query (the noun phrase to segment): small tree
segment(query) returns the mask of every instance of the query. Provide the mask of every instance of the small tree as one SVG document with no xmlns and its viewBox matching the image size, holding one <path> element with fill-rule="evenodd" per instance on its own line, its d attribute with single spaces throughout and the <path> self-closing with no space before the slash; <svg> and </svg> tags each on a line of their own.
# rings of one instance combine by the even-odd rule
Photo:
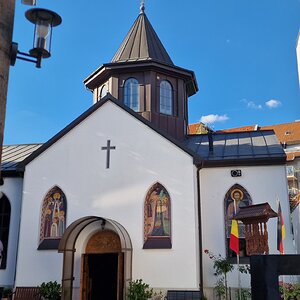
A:
<svg viewBox="0 0 300 300">
<path fill-rule="evenodd" d="M 214 275 L 218 277 L 217 284 L 216 282 L 215 290 L 220 299 L 224 295 L 226 300 L 228 299 L 228 292 L 227 275 L 228 273 L 233 271 L 234 267 L 233 264 L 230 263 L 228 259 L 224 258 L 219 254 L 218 256 L 215 255 L 207 249 L 203 252 L 209 256 L 209 257 L 213 262 L 213 267 L 215 271 Z M 250 269 L 249 265 L 245 265 L 243 266 L 239 266 L 238 271 L 245 274 L 250 273 Z"/>
</svg>

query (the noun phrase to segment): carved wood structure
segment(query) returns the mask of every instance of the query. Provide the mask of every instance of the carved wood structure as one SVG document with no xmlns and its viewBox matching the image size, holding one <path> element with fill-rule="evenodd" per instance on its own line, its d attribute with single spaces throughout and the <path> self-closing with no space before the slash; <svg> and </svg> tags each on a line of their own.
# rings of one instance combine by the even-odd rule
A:
<svg viewBox="0 0 300 300">
<path fill-rule="evenodd" d="M 86 254 L 82 254 L 82 261 L 81 284 L 81 300 L 87 300 L 91 299 L 92 282 L 92 278 L 90 276 L 90 271 L 91 266 L 89 262 L 91 255 L 114 254 L 116 258 L 117 262 L 117 273 L 116 300 L 122 300 L 123 298 L 124 274 L 124 257 L 122 251 L 121 242 L 119 236 L 114 232 L 109 230 L 105 230 L 96 232 L 89 240 L 86 246 L 85 253 Z"/>
<path fill-rule="evenodd" d="M 261 203 L 263 204 L 252 205 L 245 207 L 241 207 L 240 210 L 235 217 L 236 220 L 242 221 L 245 225 L 246 252 L 248 256 L 255 254 L 269 254 L 268 237 L 267 222 L 269 218 L 277 217 L 277 213 L 273 211 L 268 203 Z"/>
</svg>

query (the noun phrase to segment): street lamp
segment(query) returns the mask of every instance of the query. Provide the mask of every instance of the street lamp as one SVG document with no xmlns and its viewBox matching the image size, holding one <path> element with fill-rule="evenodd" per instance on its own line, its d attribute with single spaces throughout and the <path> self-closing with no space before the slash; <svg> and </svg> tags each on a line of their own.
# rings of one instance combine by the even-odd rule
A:
<svg viewBox="0 0 300 300">
<path fill-rule="evenodd" d="M 17 58 L 23 60 L 36 63 L 36 67 L 39 68 L 41 67 L 41 62 L 42 58 L 47 58 L 51 56 L 51 48 L 52 32 L 52 28 L 61 24 L 62 20 L 60 16 L 56 13 L 50 10 L 38 8 L 34 8 L 29 10 L 25 13 L 26 18 L 32 23 L 35 24 L 34 36 L 33 41 L 33 48 L 29 52 L 29 54 L 22 52 L 18 51 L 18 43 L 12 43 L 11 58 L 11 65 L 13 66 L 15 63 Z"/>
</svg>

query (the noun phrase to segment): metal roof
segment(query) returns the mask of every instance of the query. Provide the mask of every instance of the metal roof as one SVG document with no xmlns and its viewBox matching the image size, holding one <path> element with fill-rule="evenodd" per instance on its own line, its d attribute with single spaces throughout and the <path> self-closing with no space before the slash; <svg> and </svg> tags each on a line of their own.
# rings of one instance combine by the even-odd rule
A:
<svg viewBox="0 0 300 300">
<path fill-rule="evenodd" d="M 1 170 L 4 172 L 10 172 L 19 171 L 18 168 L 20 163 L 27 157 L 40 147 L 43 144 L 24 144 L 22 145 L 9 145 L 3 146 L 2 157 Z"/>
<path fill-rule="evenodd" d="M 147 60 L 153 60 L 171 65 L 174 65 L 171 59 L 152 26 L 144 12 L 141 12 L 132 26 L 122 43 L 118 50 L 111 61 L 112 63 L 128 61 Z"/>
<path fill-rule="evenodd" d="M 247 163 L 251 163 L 251 161 L 266 163 L 275 162 L 284 163 L 286 158 L 284 151 L 273 130 L 268 130 L 264 131 L 238 132 L 205 134 L 188 136 L 187 140 L 184 143 L 186 147 L 194 152 L 198 156 L 199 164 L 201 159 L 207 165 L 214 165 L 221 162 L 225 165 L 231 162 L 234 164 Z M 209 141 L 210 138 L 211 144 Z"/>
</svg>

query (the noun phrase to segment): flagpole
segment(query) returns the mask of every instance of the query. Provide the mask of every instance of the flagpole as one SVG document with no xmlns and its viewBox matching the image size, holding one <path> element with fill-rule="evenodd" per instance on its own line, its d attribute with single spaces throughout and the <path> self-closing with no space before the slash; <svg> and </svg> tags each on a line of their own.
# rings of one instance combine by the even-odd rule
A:
<svg viewBox="0 0 300 300">
<path fill-rule="evenodd" d="M 241 282 L 240 273 L 239 268 L 240 270 L 239 254 L 239 246 L 238 248 L 238 252 L 236 253 L 237 257 L 237 263 L 238 279 L 238 290 L 239 300 L 241 300 Z M 235 198 L 233 199 L 234 203 L 234 216 L 235 216 L 237 212 L 237 207 L 236 200 Z M 239 232 L 238 220 L 237 222 L 237 229 Z M 239 233 L 238 235 L 238 244 L 239 242 Z"/>
<path fill-rule="evenodd" d="M 237 254 L 237 261 L 238 277 L 238 288 L 239 300 L 243 299 L 241 297 L 241 282 L 240 273 L 239 268 L 240 270 L 239 254 Z"/>
</svg>

